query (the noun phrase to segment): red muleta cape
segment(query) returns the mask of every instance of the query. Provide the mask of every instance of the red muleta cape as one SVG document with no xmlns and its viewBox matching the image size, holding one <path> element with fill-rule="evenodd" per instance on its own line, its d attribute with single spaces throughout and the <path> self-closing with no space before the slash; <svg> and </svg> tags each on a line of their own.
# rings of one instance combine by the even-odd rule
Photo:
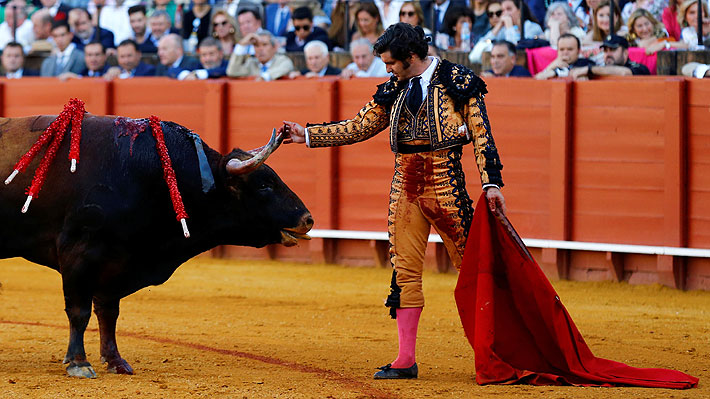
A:
<svg viewBox="0 0 710 399">
<path fill-rule="evenodd" d="M 464 331 L 475 352 L 476 381 L 480 384 L 503 384 L 526 383 L 536 385 L 625 386 L 671 388 L 682 389 L 696 387 L 699 379 L 675 370 L 648 368 L 635 368 L 622 363 L 595 357 L 585 342 L 552 286 L 505 216 L 493 214 L 488 208 L 484 193 L 477 203 L 455 292 L 455 296 Z"/>
</svg>

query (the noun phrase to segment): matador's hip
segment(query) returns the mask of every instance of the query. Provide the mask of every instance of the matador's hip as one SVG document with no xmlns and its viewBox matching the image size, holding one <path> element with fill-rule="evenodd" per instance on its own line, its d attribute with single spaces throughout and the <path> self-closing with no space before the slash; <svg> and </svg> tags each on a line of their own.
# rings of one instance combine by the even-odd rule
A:
<svg viewBox="0 0 710 399">
<path fill-rule="evenodd" d="M 387 300 L 386 305 L 392 308 L 422 307 L 424 303 L 422 288 L 422 271 L 430 228 L 432 225 L 441 237 L 453 264 L 458 270 L 462 259 L 467 235 L 473 213 L 472 202 L 466 190 L 464 174 L 461 165 L 461 146 L 447 149 L 408 154 L 400 153 L 396 154 L 395 169 L 390 196 L 388 227 L 390 246 L 390 258 L 394 268 L 391 293 Z"/>
</svg>

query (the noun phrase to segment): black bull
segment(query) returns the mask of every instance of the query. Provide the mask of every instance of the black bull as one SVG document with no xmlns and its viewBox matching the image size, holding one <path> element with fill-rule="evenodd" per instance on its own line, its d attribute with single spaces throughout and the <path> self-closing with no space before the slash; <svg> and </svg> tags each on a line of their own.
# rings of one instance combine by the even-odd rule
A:
<svg viewBox="0 0 710 399">
<path fill-rule="evenodd" d="M 26 197 L 25 193 L 43 152 L 8 185 L 0 185 L 0 258 L 21 257 L 59 271 L 62 277 L 66 311 L 70 325 L 70 338 L 65 361 L 69 375 L 91 377 L 95 374 L 85 355 L 83 335 L 91 315 L 92 303 L 99 322 L 101 357 L 111 372 L 132 374 L 131 366 L 119 355 L 115 339 L 115 331 L 120 299 L 144 287 L 164 283 L 181 264 L 198 254 L 219 245 L 242 245 L 258 247 L 274 243 L 294 246 L 299 238 L 306 238 L 314 220 L 302 202 L 263 161 L 282 141 L 274 138 L 259 151 L 245 152 L 237 149 L 225 157 L 204 145 L 207 161 L 214 177 L 215 187 L 204 193 L 195 144 L 187 129 L 174 123 L 162 123 L 166 143 L 189 219 L 190 238 L 185 238 L 174 212 L 151 130 L 146 121 L 86 115 L 82 127 L 81 157 L 76 172 L 71 174 L 67 157 L 69 150 L 68 132 L 49 171 L 44 186 L 25 214 L 19 212 Z M 21 118 L 0 118 L 0 176 L 9 176 L 16 161 L 26 152 L 55 117 L 40 116 Z"/>
</svg>

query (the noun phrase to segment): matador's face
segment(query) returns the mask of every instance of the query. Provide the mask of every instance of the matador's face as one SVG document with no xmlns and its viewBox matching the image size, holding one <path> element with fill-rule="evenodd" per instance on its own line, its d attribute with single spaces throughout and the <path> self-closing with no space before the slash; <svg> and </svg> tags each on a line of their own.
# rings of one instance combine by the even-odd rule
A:
<svg viewBox="0 0 710 399">
<path fill-rule="evenodd" d="M 384 63 L 385 63 L 387 72 L 390 73 L 398 79 L 398 81 L 405 81 L 409 79 L 415 75 L 412 70 L 411 63 L 405 63 L 400 60 L 394 59 L 389 51 L 386 51 L 379 55 Z"/>
</svg>

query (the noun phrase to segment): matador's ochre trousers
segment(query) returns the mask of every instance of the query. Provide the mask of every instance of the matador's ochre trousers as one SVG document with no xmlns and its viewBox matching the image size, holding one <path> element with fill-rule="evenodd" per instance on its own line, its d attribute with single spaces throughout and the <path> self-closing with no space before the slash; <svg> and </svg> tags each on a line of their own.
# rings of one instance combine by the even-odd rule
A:
<svg viewBox="0 0 710 399">
<path fill-rule="evenodd" d="M 424 257 L 431 225 L 441 237 L 454 266 L 458 269 L 461 264 L 465 244 L 473 213 L 472 202 L 466 190 L 464 176 L 460 161 L 461 157 L 461 147 L 410 154 L 396 154 L 395 169 L 390 196 L 388 227 L 390 247 L 389 252 L 391 262 L 394 268 L 390 293 L 385 304 L 391 308 L 390 312 L 394 318 L 396 308 L 424 307 L 424 298 L 422 290 L 422 276 Z"/>
</svg>

